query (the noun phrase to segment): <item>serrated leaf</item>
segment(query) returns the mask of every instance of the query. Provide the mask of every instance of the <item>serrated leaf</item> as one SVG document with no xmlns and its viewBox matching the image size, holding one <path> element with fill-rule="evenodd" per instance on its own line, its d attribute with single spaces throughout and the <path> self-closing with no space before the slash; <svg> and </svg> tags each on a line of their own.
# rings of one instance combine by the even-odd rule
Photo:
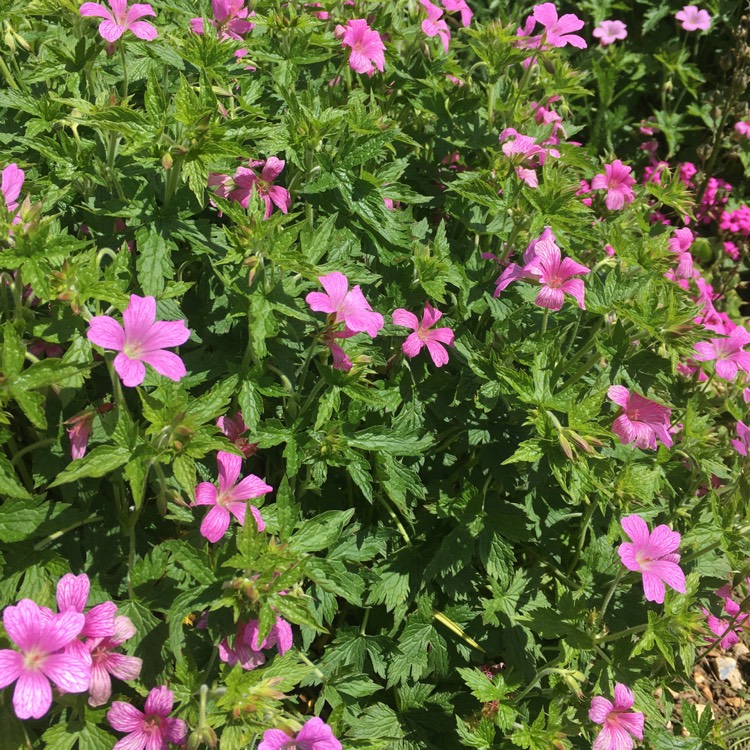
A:
<svg viewBox="0 0 750 750">
<path fill-rule="evenodd" d="M 131 457 L 131 451 L 125 448 L 105 445 L 96 447 L 82 458 L 77 459 L 67 466 L 55 479 L 50 485 L 50 487 L 58 486 L 85 478 L 95 478 L 104 476 L 124 465 Z"/>
</svg>

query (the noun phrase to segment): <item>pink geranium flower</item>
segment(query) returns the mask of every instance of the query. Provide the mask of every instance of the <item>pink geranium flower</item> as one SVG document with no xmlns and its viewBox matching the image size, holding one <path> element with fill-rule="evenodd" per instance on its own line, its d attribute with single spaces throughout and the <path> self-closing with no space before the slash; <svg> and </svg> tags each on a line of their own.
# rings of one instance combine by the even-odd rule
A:
<svg viewBox="0 0 750 750">
<path fill-rule="evenodd" d="M 566 14 L 559 18 L 555 4 L 548 2 L 533 6 L 533 18 L 544 27 L 544 42 L 553 47 L 560 48 L 569 44 L 580 49 L 587 48 L 587 43 L 581 36 L 571 33 L 581 29 L 585 23 L 573 14 Z"/>
<path fill-rule="evenodd" d="M 344 350 L 335 340 L 349 338 L 357 334 L 349 329 L 341 331 L 333 331 L 326 328 L 321 337 L 322 343 L 326 345 L 331 352 L 333 360 L 333 368 L 346 372 L 350 371 L 353 367 L 353 363 Z"/>
<path fill-rule="evenodd" d="M 11 163 L 2 170 L 0 189 L 2 193 L 7 211 L 14 215 L 18 208 L 18 201 L 25 177 L 24 171 L 20 169 L 16 163 Z M 20 223 L 21 218 L 15 215 L 11 223 L 15 224 Z"/>
<path fill-rule="evenodd" d="M 624 206 L 633 202 L 635 194 L 631 187 L 636 181 L 631 175 L 632 169 L 617 159 L 611 164 L 604 164 L 605 173 L 596 175 L 593 179 L 591 185 L 594 190 L 607 190 L 605 201 L 607 208 L 611 210 L 621 210 Z"/>
<path fill-rule="evenodd" d="M 678 11 L 675 15 L 676 20 L 679 21 L 683 29 L 689 31 L 694 31 L 698 30 L 705 31 L 709 30 L 711 23 L 711 15 L 705 10 L 693 5 L 687 5 L 682 10 Z"/>
<path fill-rule="evenodd" d="M 265 663 L 266 657 L 263 651 L 276 646 L 279 654 L 282 655 L 293 646 L 293 635 L 291 625 L 282 618 L 277 617 L 274 625 L 268 635 L 262 643 L 258 642 L 259 632 L 257 619 L 238 624 L 233 647 L 229 645 L 227 637 L 223 639 L 219 645 L 219 656 L 222 661 L 232 666 L 239 663 L 244 670 L 252 670 Z"/>
<path fill-rule="evenodd" d="M 114 635 L 115 629 L 114 622 L 117 608 L 114 602 L 108 601 L 93 606 L 88 612 L 84 613 L 90 590 L 90 582 L 87 574 L 75 575 L 70 573 L 65 575 L 58 581 L 56 595 L 59 613 L 70 611 L 84 614 L 85 619 L 79 635 L 83 637 L 101 638 Z M 73 639 L 65 650 L 74 654 L 85 661 L 89 659 L 89 652 L 85 645 L 79 639 Z"/>
<path fill-rule="evenodd" d="M 218 418 L 216 424 L 223 434 L 240 449 L 246 459 L 257 452 L 257 443 L 249 443 L 247 439 L 244 435 L 248 428 L 243 419 L 242 412 L 238 411 L 234 417 L 224 416 Z"/>
<path fill-rule="evenodd" d="M 384 71 L 385 60 L 384 55 L 385 47 L 379 33 L 370 28 L 366 20 L 362 19 L 350 19 L 346 26 L 338 25 L 335 30 L 336 36 L 342 38 L 342 46 L 348 46 L 351 50 L 349 65 L 355 72 L 364 73 L 370 77 L 376 68 L 380 73 Z"/>
<path fill-rule="evenodd" d="M 743 347 L 750 342 L 750 332 L 740 326 L 736 326 L 726 338 L 713 338 L 708 342 L 699 342 L 695 344 L 695 352 L 694 358 L 698 361 L 715 361 L 715 371 L 720 378 L 730 381 L 734 380 L 740 370 L 746 373 L 750 373 L 750 352 L 746 352 Z"/>
<path fill-rule="evenodd" d="M 426 302 L 421 322 L 416 315 L 404 309 L 396 309 L 393 314 L 393 323 L 414 330 L 407 338 L 401 348 L 408 357 L 415 357 L 425 345 L 434 363 L 438 368 L 448 363 L 448 353 L 445 346 L 453 346 L 454 333 L 448 326 L 430 330 L 433 325 L 442 317 L 442 313 Z"/>
<path fill-rule="evenodd" d="M 624 444 L 635 443 L 636 447 L 655 450 L 657 446 L 656 442 L 657 436 L 668 448 L 673 445 L 670 429 L 671 410 L 636 393 L 631 393 L 626 387 L 614 385 L 609 388 L 608 395 L 610 400 L 622 407 L 623 411 L 615 420 L 613 424 L 613 430 Z"/>
<path fill-rule="evenodd" d="M 574 261 L 570 258 L 562 258 L 560 249 L 554 242 L 547 240 L 541 240 L 536 243 L 534 250 L 534 258 L 522 268 L 524 275 L 535 277 L 542 286 L 536 298 L 535 304 L 553 311 L 561 310 L 564 300 L 564 293 L 568 293 L 574 298 L 581 309 L 585 309 L 584 295 L 585 291 L 583 280 L 572 277 L 590 273 L 590 269 Z"/>
<path fill-rule="evenodd" d="M 168 743 L 182 744 L 187 736 L 187 724 L 182 720 L 169 717 L 173 707 L 174 697 L 173 692 L 162 685 L 151 690 L 145 702 L 143 713 L 127 702 L 114 701 L 111 708 L 107 713 L 107 720 L 116 731 L 128 733 L 126 737 L 121 738 L 114 746 L 113 750 L 166 750 Z"/>
<path fill-rule="evenodd" d="M 130 31 L 138 38 L 149 41 L 156 39 L 158 35 L 157 29 L 150 23 L 138 19 L 147 16 L 157 16 L 150 4 L 136 3 L 128 7 L 127 0 L 108 0 L 111 10 L 99 3 L 91 2 L 86 2 L 81 6 L 79 11 L 82 16 L 89 17 L 100 17 L 105 19 L 99 24 L 99 33 L 107 42 L 112 43 L 118 40 L 125 32 Z"/>
<path fill-rule="evenodd" d="M 599 39 L 602 46 L 607 46 L 619 40 L 624 40 L 627 36 L 627 27 L 624 22 L 617 20 L 604 20 L 593 30 L 593 36 Z"/>
<path fill-rule="evenodd" d="M 686 591 L 685 575 L 679 566 L 680 555 L 676 553 L 681 541 L 681 535 L 665 525 L 659 525 L 650 533 L 646 523 L 640 516 L 633 514 L 622 519 L 621 526 L 632 541 L 623 543 L 617 549 L 623 565 L 630 570 L 642 573 L 645 600 L 663 604 L 665 593 L 665 584 L 683 595 Z"/>
<path fill-rule="evenodd" d="M 91 673 L 90 660 L 81 659 L 79 655 L 62 651 L 80 634 L 86 619 L 80 612 L 70 611 L 55 614 L 28 599 L 22 599 L 17 605 L 6 607 L 3 616 L 3 624 L 9 638 L 21 650 L 0 649 L 0 690 L 17 681 L 13 696 L 13 704 L 16 715 L 19 719 L 40 718 L 49 710 L 52 700 L 51 681 L 65 692 L 78 693 L 88 690 Z"/>
<path fill-rule="evenodd" d="M 466 0 L 442 0 L 442 4 L 447 12 L 460 12 L 461 16 L 461 22 L 464 27 L 468 27 L 473 16 L 473 12 L 465 1 Z"/>
<path fill-rule="evenodd" d="M 738 439 L 732 439 L 731 443 L 737 452 L 743 456 L 747 456 L 750 452 L 750 428 L 741 421 L 738 421 L 736 427 L 736 431 Z"/>
<path fill-rule="evenodd" d="M 748 623 L 750 617 L 747 613 L 742 613 L 740 605 L 732 599 L 731 587 L 727 585 L 716 591 L 717 595 L 722 598 L 725 612 L 730 618 L 735 620 L 734 625 L 728 630 L 730 621 L 716 617 L 703 607 L 702 611 L 707 618 L 708 627 L 715 636 L 723 636 L 719 643 L 720 647 L 725 650 L 730 648 L 739 642 L 744 628 Z M 710 638 L 711 643 L 716 639 Z"/>
<path fill-rule="evenodd" d="M 251 194 L 254 189 L 266 206 L 264 220 L 269 218 L 275 204 L 284 214 L 288 213 L 291 201 L 290 193 L 284 188 L 273 183 L 285 166 L 285 161 L 273 156 L 266 161 L 251 161 L 249 168 L 239 167 L 233 178 L 235 189 L 228 193 L 229 198 L 240 203 L 244 208 L 248 207 Z M 260 176 L 255 173 L 254 169 L 262 165 Z"/>
<path fill-rule="evenodd" d="M 142 666 L 142 659 L 116 652 L 121 645 L 135 635 L 136 629 L 130 619 L 124 616 L 117 616 L 114 621 L 114 631 L 111 636 L 105 637 L 87 638 L 85 645 L 89 652 L 92 664 L 88 703 L 93 707 L 104 705 L 109 701 L 112 693 L 111 676 L 124 680 L 136 680 L 140 674 Z"/>
<path fill-rule="evenodd" d="M 65 421 L 65 424 L 70 426 L 66 428 L 70 442 L 71 458 L 75 460 L 83 457 L 86 453 L 88 441 L 93 427 L 94 412 L 89 410 L 82 413 Z"/>
<path fill-rule="evenodd" d="M 254 28 L 254 24 L 246 20 L 249 12 L 244 5 L 245 0 L 212 0 L 212 9 L 215 20 L 210 23 L 217 29 L 219 40 L 234 39 L 240 41 Z M 195 33 L 204 34 L 204 20 L 201 16 L 190 20 L 191 30 Z"/>
<path fill-rule="evenodd" d="M 358 284 L 349 290 L 347 277 L 342 273 L 336 271 L 318 278 L 326 292 L 310 292 L 306 297 L 306 302 L 313 311 L 327 313 L 333 317 L 332 323 L 343 323 L 350 332 L 367 332 L 373 339 L 384 325 L 383 317 L 378 313 L 374 312 L 364 297 Z"/>
<path fill-rule="evenodd" d="M 445 20 L 441 18 L 443 14 L 443 10 L 428 0 L 419 0 L 421 4 L 425 7 L 428 16 L 422 23 L 422 29 L 426 36 L 431 37 L 438 36 L 440 39 L 446 55 L 449 51 L 450 37 L 450 31 Z"/>
<path fill-rule="evenodd" d="M 630 710 L 634 704 L 634 696 L 631 690 L 621 683 L 616 683 L 614 691 L 614 703 L 603 697 L 597 696 L 592 699 L 589 717 L 594 723 L 603 725 L 602 729 L 593 743 L 593 750 L 633 750 L 633 737 L 639 740 L 643 740 L 644 713 Z"/>
<path fill-rule="evenodd" d="M 186 375 L 186 369 L 180 357 L 164 348 L 182 345 L 189 338 L 190 332 L 183 321 L 156 321 L 156 300 L 153 296 L 142 297 L 133 294 L 123 314 L 123 326 L 108 316 L 94 316 L 89 322 L 88 339 L 98 346 L 119 352 L 114 360 L 114 366 L 124 385 L 130 387 L 140 385 L 146 376 L 145 363 L 150 365 L 160 374 L 176 382 Z"/>
<path fill-rule="evenodd" d="M 262 740 L 258 746 L 257 750 L 300 750 L 342 750 L 342 745 L 334 735 L 332 729 L 318 717 L 313 717 L 307 721 L 297 734 L 293 737 L 281 730 L 275 729 L 269 729 L 264 732 Z"/>
<path fill-rule="evenodd" d="M 734 124 L 734 129 L 737 134 L 746 138 L 750 138 L 750 117 L 748 117 L 744 120 L 741 120 Z"/>
<path fill-rule="evenodd" d="M 246 500 L 260 497 L 274 490 L 253 473 L 238 482 L 242 463 L 242 457 L 221 451 L 216 455 L 219 469 L 219 483 L 218 492 L 215 485 L 209 482 L 202 482 L 195 489 L 195 505 L 213 506 L 206 515 L 201 523 L 200 532 L 208 541 L 214 543 L 222 538 L 229 526 L 231 515 L 235 516 L 241 526 L 244 526 L 247 507 Z M 260 511 L 253 505 L 249 506 L 259 531 L 263 531 L 265 527 Z"/>
</svg>

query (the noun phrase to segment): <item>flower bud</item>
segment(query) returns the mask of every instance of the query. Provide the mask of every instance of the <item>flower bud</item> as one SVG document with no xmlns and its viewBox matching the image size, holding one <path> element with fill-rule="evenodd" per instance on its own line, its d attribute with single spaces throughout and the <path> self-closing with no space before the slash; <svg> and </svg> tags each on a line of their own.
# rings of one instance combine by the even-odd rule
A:
<svg viewBox="0 0 750 750">
<path fill-rule="evenodd" d="M 214 748 L 217 743 L 217 736 L 215 732 L 211 727 L 205 725 L 193 731 L 188 738 L 187 745 L 188 750 L 198 750 L 203 744 L 210 748 Z"/>
<path fill-rule="evenodd" d="M 167 152 L 162 155 L 161 159 L 161 163 L 164 170 L 168 170 L 172 167 L 173 163 L 173 159 L 170 153 Z"/>
</svg>

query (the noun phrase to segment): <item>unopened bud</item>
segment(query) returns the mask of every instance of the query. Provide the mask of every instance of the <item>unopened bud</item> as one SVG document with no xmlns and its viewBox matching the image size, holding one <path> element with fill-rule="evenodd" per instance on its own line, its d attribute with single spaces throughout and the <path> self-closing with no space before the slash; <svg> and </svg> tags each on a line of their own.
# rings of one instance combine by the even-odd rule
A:
<svg viewBox="0 0 750 750">
<path fill-rule="evenodd" d="M 213 748 L 216 746 L 218 738 L 214 730 L 208 726 L 202 726 L 191 733 L 188 739 L 187 744 L 188 750 L 197 750 L 204 745 Z"/>
<path fill-rule="evenodd" d="M 173 163 L 173 159 L 170 153 L 166 151 L 162 156 L 161 160 L 162 166 L 164 170 L 168 170 L 172 167 Z"/>
</svg>

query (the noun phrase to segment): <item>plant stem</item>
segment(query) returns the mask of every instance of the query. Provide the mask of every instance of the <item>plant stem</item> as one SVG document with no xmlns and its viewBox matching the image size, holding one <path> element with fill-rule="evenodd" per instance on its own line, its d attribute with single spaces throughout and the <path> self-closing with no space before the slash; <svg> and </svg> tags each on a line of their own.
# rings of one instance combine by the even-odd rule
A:
<svg viewBox="0 0 750 750">
<path fill-rule="evenodd" d="M 597 506 L 595 502 L 590 502 L 590 503 L 584 515 L 581 527 L 581 531 L 576 551 L 573 560 L 570 565 L 567 572 L 568 575 L 572 574 L 581 556 L 589 525 Z"/>
<path fill-rule="evenodd" d="M 536 674 L 528 684 L 524 691 L 515 699 L 517 703 L 521 701 L 539 681 L 544 675 L 551 673 L 556 665 L 562 660 L 562 656 L 558 656 L 547 664 L 547 665 L 536 673 Z"/>
<path fill-rule="evenodd" d="M 317 677 L 324 683 L 326 679 L 325 676 L 317 666 L 301 651 L 299 651 L 298 655 L 307 665 L 313 669 Z"/>
<path fill-rule="evenodd" d="M 620 567 L 617 574 L 613 580 L 603 602 L 599 615 L 599 621 L 601 622 L 613 596 L 616 588 L 625 573 L 625 567 Z"/>
<path fill-rule="evenodd" d="M 123 71 L 122 90 L 122 97 L 123 101 L 127 99 L 128 91 L 128 75 L 127 62 L 124 43 L 120 39 L 119 48 Z"/>
<path fill-rule="evenodd" d="M 603 643 L 618 640 L 629 635 L 639 633 L 644 631 L 648 628 L 648 624 L 643 624 L 635 626 L 617 632 L 616 633 L 594 638 L 595 643 Z"/>
</svg>

